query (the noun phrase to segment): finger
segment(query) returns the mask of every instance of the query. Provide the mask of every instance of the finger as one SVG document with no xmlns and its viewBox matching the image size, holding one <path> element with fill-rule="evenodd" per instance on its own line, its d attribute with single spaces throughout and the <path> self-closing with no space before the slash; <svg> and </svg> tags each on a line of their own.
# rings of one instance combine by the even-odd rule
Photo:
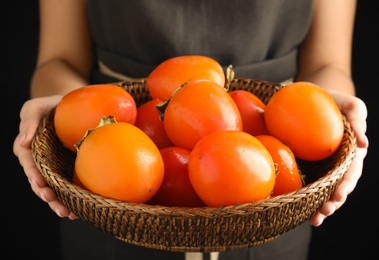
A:
<svg viewBox="0 0 379 260">
<path fill-rule="evenodd" d="M 47 202 L 50 208 L 60 217 L 69 217 L 73 219 L 75 219 L 76 216 L 59 200 L 53 190 L 47 186 L 41 188 L 35 185 L 31 184 L 32 189 L 35 194 L 40 197 L 43 201 Z"/>
<path fill-rule="evenodd" d="M 72 212 L 71 212 L 68 217 L 69 219 L 74 220 L 79 218 Z"/>
<path fill-rule="evenodd" d="M 58 95 L 56 96 L 45 97 L 32 99 L 25 102 L 23 106 L 20 111 L 20 119 L 21 119 L 19 127 L 19 135 L 16 139 L 14 143 L 14 150 L 16 149 L 15 155 L 17 152 L 17 145 L 21 146 L 25 148 L 30 148 L 33 139 L 41 119 L 49 113 L 52 109 L 59 101 L 62 97 Z"/>
<path fill-rule="evenodd" d="M 40 187 L 34 183 L 29 180 L 32 189 L 34 193 L 44 201 L 48 203 L 49 207 L 60 217 L 68 217 L 71 219 L 76 219 L 77 217 L 58 199 L 54 191 L 49 187 L 48 186 Z"/>
<path fill-rule="evenodd" d="M 367 121 L 368 112 L 366 104 L 360 98 L 335 91 L 329 89 L 329 92 L 332 96 L 341 111 L 346 117 L 352 128 L 355 134 L 357 142 L 357 147 L 362 148 L 368 148 L 368 140 L 365 134 L 367 130 L 367 124 L 366 119 Z"/>
<path fill-rule="evenodd" d="M 367 149 L 356 149 L 356 156 L 353 161 L 348 170 L 344 175 L 340 183 L 337 187 L 330 199 L 308 220 L 311 225 L 317 226 L 321 225 L 325 218 L 332 215 L 337 210 L 346 202 L 348 196 L 355 188 L 362 174 L 363 166 L 363 162 L 367 152 Z"/>
<path fill-rule="evenodd" d="M 318 211 L 319 212 L 316 212 L 313 216 L 312 215 L 308 221 L 310 224 L 316 227 L 320 226 L 323 222 L 326 217 Z"/>
<path fill-rule="evenodd" d="M 367 119 L 368 113 L 367 108 L 365 104 L 361 99 L 353 97 L 352 102 L 344 102 L 341 108 L 342 113 L 346 115 L 346 118 L 349 122 L 355 134 L 356 139 L 358 148 L 367 148 L 369 143 L 368 144 L 368 139 L 366 135 L 367 127 Z"/>
<path fill-rule="evenodd" d="M 70 210 L 63 204 L 58 200 L 55 200 L 48 203 L 50 208 L 60 217 L 69 217 L 71 215 L 72 217 L 72 214 Z"/>
<path fill-rule="evenodd" d="M 18 150 L 18 157 L 20 164 L 23 168 L 25 174 L 32 184 L 34 184 L 39 187 L 44 187 L 47 185 L 45 180 L 37 168 L 32 155 L 32 151 L 30 149 L 26 149 L 21 147 Z"/>
<path fill-rule="evenodd" d="M 332 200 L 339 201 L 343 201 L 355 188 L 362 174 L 364 162 L 364 159 L 367 153 L 367 149 L 356 148 L 356 152 L 355 157 L 346 173 L 344 175 L 341 182 L 337 187 L 332 197 Z"/>
<path fill-rule="evenodd" d="M 45 202 L 49 203 L 55 200 L 58 200 L 55 193 L 50 187 L 46 185 L 47 186 L 40 187 L 34 183 L 29 179 L 28 180 L 31 186 L 32 191 L 40 198 Z"/>
</svg>

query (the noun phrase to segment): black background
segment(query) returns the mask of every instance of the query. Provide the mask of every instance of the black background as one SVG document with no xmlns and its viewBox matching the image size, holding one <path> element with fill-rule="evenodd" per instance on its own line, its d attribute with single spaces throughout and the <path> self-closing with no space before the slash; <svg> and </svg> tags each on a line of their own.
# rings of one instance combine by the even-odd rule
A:
<svg viewBox="0 0 379 260">
<path fill-rule="evenodd" d="M 38 259 L 59 259 L 57 227 L 58 218 L 50 209 L 47 204 L 43 202 L 32 192 L 22 169 L 12 151 L 13 140 L 18 132 L 19 111 L 24 101 L 28 99 L 29 83 L 35 64 L 38 40 L 38 0 L 29 0 L 27 1 L 8 1 L 7 7 L 3 6 L 1 20 L 1 40 L 3 52 L 1 75 L 2 103 L 1 144 L 2 190 L 1 211 L 2 215 L 3 243 L 3 248 L 12 253 L 13 258 L 26 254 Z M 378 59 L 377 42 L 379 35 L 373 5 L 375 1 L 358 1 L 353 52 L 353 77 L 356 84 L 358 96 L 366 102 L 369 111 L 368 124 L 368 135 L 370 142 L 369 153 L 365 161 L 364 172 L 356 188 L 342 208 L 326 220 L 322 226 L 315 228 L 312 242 L 310 260 L 323 259 L 367 259 L 371 255 L 376 255 L 375 238 L 378 232 L 378 226 L 376 210 L 378 173 L 375 160 L 378 155 L 377 142 L 378 126 L 373 123 L 379 108 L 377 98 L 374 92 L 377 86 Z"/>
</svg>

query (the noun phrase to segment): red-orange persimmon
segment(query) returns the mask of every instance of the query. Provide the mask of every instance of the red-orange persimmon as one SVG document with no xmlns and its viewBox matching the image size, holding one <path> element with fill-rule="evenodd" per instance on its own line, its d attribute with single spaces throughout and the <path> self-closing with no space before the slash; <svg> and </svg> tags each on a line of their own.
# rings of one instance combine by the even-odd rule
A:
<svg viewBox="0 0 379 260">
<path fill-rule="evenodd" d="M 186 55 L 182 56 L 179 56 L 167 59 L 161 63 L 150 73 L 146 79 L 146 84 L 151 94 L 152 98 L 158 98 L 162 100 L 165 100 L 171 96 L 177 88 L 187 82 L 199 79 L 208 79 L 223 87 L 225 83 L 225 75 L 222 66 L 217 61 L 210 57 L 198 55 Z"/>
<path fill-rule="evenodd" d="M 233 100 L 226 90 L 210 80 L 202 79 L 189 82 L 183 86 L 180 90 L 176 92 L 170 100 L 164 112 L 164 127 L 168 136 L 175 146 L 183 147 L 191 150 L 200 139 L 211 133 L 222 130 L 242 130 L 242 121 L 241 116 L 237 107 Z"/>
<path fill-rule="evenodd" d="M 324 159 L 336 152 L 342 140 L 344 131 L 343 116 L 337 105 L 330 95 L 325 90 L 319 86 L 308 82 L 297 82 L 286 85 L 273 95 L 266 105 L 265 116 L 265 120 L 267 128 L 270 134 L 276 137 L 286 144 L 292 151 L 297 158 L 311 161 Z"/>
<path fill-rule="evenodd" d="M 153 141 L 159 149 L 173 145 L 168 137 L 164 128 L 163 120 L 160 120 L 160 116 L 156 107 L 156 106 L 164 101 L 157 99 L 152 99 L 143 104 L 137 108 L 137 116 L 136 120 L 135 125 L 147 134 Z"/>
<path fill-rule="evenodd" d="M 264 115 L 265 109 L 265 105 L 257 96 L 250 92 L 246 90 L 235 90 L 228 92 L 236 104 L 240 112 L 242 118 L 243 126 L 243 131 L 255 136 L 256 135 L 268 134 L 265 122 Z"/>
<path fill-rule="evenodd" d="M 270 154 L 263 144 L 253 136 L 242 131 L 234 130 L 227 130 L 213 133 L 206 136 L 198 142 L 191 152 L 188 167 L 190 180 L 196 192 L 199 196 L 207 205 L 212 207 L 232 205 L 235 204 L 253 202 L 269 197 L 272 192 L 275 182 L 276 175 L 274 163 Z"/>
<path fill-rule="evenodd" d="M 82 139 L 88 129 L 93 128 L 99 125 L 100 121 L 103 116 L 114 116 L 117 122 L 124 122 L 134 124 L 137 116 L 137 108 L 134 98 L 124 89 L 116 85 L 110 84 L 98 84 L 96 85 L 89 85 L 72 91 L 66 94 L 57 105 L 54 116 L 54 123 L 56 134 L 65 147 L 76 153 L 75 144 Z"/>
<path fill-rule="evenodd" d="M 266 148 L 270 153 L 275 164 L 277 172 L 277 176 L 275 182 L 273 192 L 270 196 L 276 196 L 294 191 L 303 187 L 303 181 L 300 170 L 298 168 L 297 162 L 295 157 L 293 153 L 288 146 L 275 137 L 270 135 L 259 135 L 255 137 L 266 147 Z"/>
<path fill-rule="evenodd" d="M 190 151 L 187 149 L 175 146 L 171 146 L 160 149 L 161 154 L 164 162 L 164 176 L 163 181 L 158 191 L 153 198 L 148 201 L 147 204 L 169 206 L 192 207 L 201 207 L 205 205 L 196 193 L 189 179 L 188 170 L 188 163 L 190 155 Z"/>
</svg>

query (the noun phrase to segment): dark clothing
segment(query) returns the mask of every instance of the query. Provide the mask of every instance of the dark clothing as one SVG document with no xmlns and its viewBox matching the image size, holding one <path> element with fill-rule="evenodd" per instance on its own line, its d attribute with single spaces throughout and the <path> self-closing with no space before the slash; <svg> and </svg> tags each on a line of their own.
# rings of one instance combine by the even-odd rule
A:
<svg viewBox="0 0 379 260">
<path fill-rule="evenodd" d="M 311 19 L 313 1 L 309 0 L 249 0 L 130 0 L 126 1 L 114 0 L 89 0 L 88 5 L 88 17 L 95 48 L 95 54 L 98 60 L 112 71 L 133 78 L 145 78 L 157 65 L 168 58 L 184 55 L 202 55 L 214 58 L 225 68 L 230 64 L 234 65 L 235 76 L 280 82 L 296 76 L 298 66 L 298 49 L 308 31 Z M 129 259 L 185 259 L 185 254 L 151 249 L 127 244 L 86 224 L 80 220 L 72 221 L 62 220 L 62 260 Z M 239 259 L 306 260 L 311 234 L 311 227 L 307 222 L 300 226 L 265 244 L 247 249 L 235 250 L 220 253 L 219 260 Z M 91 83 L 102 83 L 119 81 L 118 77 L 110 77 L 101 72 L 99 66 L 94 66 Z"/>
<path fill-rule="evenodd" d="M 212 57 L 225 67 L 231 64 L 235 66 L 236 76 L 280 82 L 296 75 L 298 48 L 308 31 L 312 13 L 312 0 L 293 0 L 279 1 L 275 0 L 253 1 L 229 0 L 161 0 L 157 1 L 145 0 L 133 1 L 103 0 L 90 0 L 88 4 L 88 13 L 92 35 L 95 43 L 98 60 L 102 62 L 113 71 L 135 78 L 145 77 L 160 63 L 164 60 L 171 57 L 192 54 L 203 55 Z"/>
</svg>

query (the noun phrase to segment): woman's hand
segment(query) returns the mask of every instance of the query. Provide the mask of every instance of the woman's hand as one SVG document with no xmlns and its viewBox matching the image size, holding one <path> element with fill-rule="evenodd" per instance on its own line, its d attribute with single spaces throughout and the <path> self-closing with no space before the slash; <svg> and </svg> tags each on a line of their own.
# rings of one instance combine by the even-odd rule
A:
<svg viewBox="0 0 379 260">
<path fill-rule="evenodd" d="M 344 204 L 348 196 L 355 188 L 362 174 L 364 159 L 367 153 L 369 143 L 365 134 L 367 129 L 367 125 L 366 121 L 367 115 L 367 107 L 361 99 L 353 96 L 340 93 L 336 91 L 328 91 L 332 96 L 350 124 L 355 134 L 357 144 L 356 151 L 356 155 L 350 167 L 343 177 L 341 182 L 337 186 L 335 191 L 331 197 L 309 220 L 310 224 L 314 226 L 320 226 L 326 217 L 330 216 Z"/>
<path fill-rule="evenodd" d="M 45 97 L 32 99 L 25 102 L 20 112 L 20 118 L 19 133 L 14 142 L 13 149 L 14 153 L 18 158 L 21 165 L 34 193 L 44 201 L 48 203 L 51 209 L 60 217 L 68 217 L 72 219 L 78 218 L 73 213 L 58 200 L 53 190 L 49 187 L 36 166 L 32 156 L 31 144 L 41 119 L 51 111 L 62 97 L 60 96 L 51 96 L 49 97 Z"/>
</svg>

